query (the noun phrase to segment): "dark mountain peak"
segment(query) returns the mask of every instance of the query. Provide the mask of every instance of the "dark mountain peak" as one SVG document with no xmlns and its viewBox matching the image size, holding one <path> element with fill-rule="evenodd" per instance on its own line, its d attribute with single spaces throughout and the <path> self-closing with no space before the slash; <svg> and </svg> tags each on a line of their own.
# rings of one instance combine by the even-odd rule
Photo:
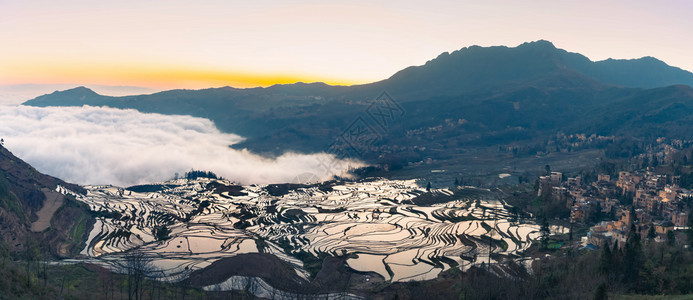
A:
<svg viewBox="0 0 693 300">
<path fill-rule="evenodd" d="M 545 40 L 541 39 L 536 41 L 530 42 L 526 42 L 516 47 L 521 49 L 523 48 L 540 49 L 557 50 L 557 49 L 552 42 Z"/>
<path fill-rule="evenodd" d="M 99 94 L 88 88 L 83 86 L 79 86 L 74 88 L 62 91 L 57 91 L 53 92 L 53 94 L 57 93 L 61 93 L 76 96 L 99 96 Z"/>
<path fill-rule="evenodd" d="M 71 106 L 94 105 L 103 105 L 103 102 L 111 97 L 101 95 L 86 87 L 81 86 L 75 88 L 62 91 L 56 91 L 50 94 L 40 96 L 25 102 L 24 105 L 28 105 L 44 107 L 49 106 L 64 106 L 68 102 Z"/>
<path fill-rule="evenodd" d="M 650 56 L 646 56 L 639 59 L 637 60 L 647 61 L 651 62 L 664 63 L 664 62 L 654 57 Z"/>
<path fill-rule="evenodd" d="M 452 55 L 451 54 L 450 52 L 444 52 L 440 54 L 439 54 L 436 58 L 429 60 L 424 64 L 427 65 L 433 62 L 447 59 L 448 58 Z M 463 50 L 468 49 L 467 47 L 460 50 Z M 477 47 L 475 46 L 470 46 L 473 47 Z M 457 52 L 457 51 L 453 52 L 453 53 Z"/>
<path fill-rule="evenodd" d="M 511 85 L 515 86 L 533 82 L 540 78 L 549 77 L 565 68 L 560 57 L 564 51 L 556 49 L 549 41 L 540 40 L 515 47 L 497 46 L 486 47 L 472 46 L 460 49 L 449 53 L 445 52 L 421 66 L 410 67 L 396 73 L 382 84 L 394 94 L 405 93 L 415 96 L 421 94 L 454 95 L 475 90 L 494 88 Z"/>
<path fill-rule="evenodd" d="M 619 59 L 609 58 L 605 60 L 601 61 L 597 61 L 597 63 L 603 62 L 616 63 L 621 63 L 640 64 L 657 65 L 662 66 L 666 66 L 670 67 L 669 65 L 662 61 L 654 57 L 650 56 L 643 56 L 645 57 L 630 59 Z"/>
<path fill-rule="evenodd" d="M 686 85 L 693 86 L 693 73 L 687 71 L 670 65 L 656 58 L 649 56 L 635 59 L 616 59 L 610 58 L 605 60 L 594 62 L 575 64 L 571 65 L 571 67 L 585 74 L 603 82 L 627 87 L 652 88 L 681 84 Z"/>
<path fill-rule="evenodd" d="M 449 95 L 475 89 L 511 84 L 515 85 L 534 81 L 538 78 L 547 78 L 557 73 L 578 75 L 604 85 L 613 85 L 638 88 L 652 88 L 678 84 L 693 86 L 693 73 L 671 66 L 656 58 L 649 56 L 636 59 L 611 59 L 595 62 L 582 55 L 557 48 L 548 40 L 538 40 L 521 44 L 516 47 L 496 46 L 487 47 L 475 46 L 466 47 L 449 53 L 445 52 L 421 66 L 409 67 L 394 74 L 388 81 L 398 81 L 407 84 L 402 84 L 403 88 L 416 86 L 415 82 L 426 87 L 435 86 L 438 92 L 445 92 Z M 570 80 L 576 83 L 580 80 Z M 398 86 L 391 83 L 390 86 Z"/>
<path fill-rule="evenodd" d="M 487 47 L 471 46 L 451 52 L 444 52 L 420 66 L 409 67 L 394 74 L 388 81 L 401 81 L 404 88 L 415 86 L 415 81 L 427 87 L 436 86 L 437 91 L 449 91 L 448 95 L 474 89 L 533 81 L 540 77 L 553 76 L 557 72 L 578 74 L 605 85 L 614 85 L 638 88 L 652 88 L 678 84 L 693 86 L 693 73 L 671 66 L 656 58 L 648 56 L 637 59 L 611 59 L 595 62 L 582 55 L 557 48 L 548 40 L 538 40 L 521 44 L 516 47 L 496 46 Z M 398 86 L 391 83 L 390 86 Z"/>
</svg>

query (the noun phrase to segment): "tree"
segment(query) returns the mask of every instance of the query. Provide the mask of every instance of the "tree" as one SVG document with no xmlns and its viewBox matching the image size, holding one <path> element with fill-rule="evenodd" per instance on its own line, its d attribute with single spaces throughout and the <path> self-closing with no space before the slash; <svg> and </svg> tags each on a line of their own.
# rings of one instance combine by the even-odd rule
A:
<svg viewBox="0 0 693 300">
<path fill-rule="evenodd" d="M 144 288 L 144 283 L 145 279 L 151 276 L 155 271 L 155 269 L 151 261 L 151 258 L 147 257 L 146 254 L 138 249 L 133 250 L 125 256 L 125 266 L 127 277 L 128 299 L 133 300 L 131 299 L 137 300 L 142 299 Z"/>
<path fill-rule="evenodd" d="M 613 255 L 611 249 L 608 244 L 606 244 L 602 246 L 602 251 L 600 257 L 599 266 L 599 270 L 602 274 L 606 274 L 610 272 L 612 267 Z"/>
<path fill-rule="evenodd" d="M 607 300 L 608 298 L 607 290 L 606 285 L 605 283 L 601 283 L 597 288 L 595 291 L 595 293 L 593 299 L 596 300 Z"/>
<path fill-rule="evenodd" d="M 636 214 L 634 205 L 631 205 L 630 208 L 630 212 L 631 222 L 633 222 L 633 225 L 637 220 L 637 214 Z"/>
<path fill-rule="evenodd" d="M 520 218 L 520 211 L 519 207 L 515 206 L 511 206 L 513 207 L 510 207 L 510 211 L 511 215 L 510 222 L 515 224 L 519 222 Z"/>
<path fill-rule="evenodd" d="M 676 241 L 676 237 L 674 232 L 673 230 L 669 230 L 668 232 L 667 230 L 667 242 L 669 246 L 674 246 Z"/>
<path fill-rule="evenodd" d="M 650 226 L 648 232 L 647 236 L 648 240 L 653 241 L 656 236 L 656 234 L 654 226 Z"/>
<path fill-rule="evenodd" d="M 616 213 L 616 209 L 613 207 L 612 207 L 608 215 L 609 220 L 617 220 Z"/>
<path fill-rule="evenodd" d="M 426 189 L 429 193 L 431 189 L 431 185 L 430 181 L 429 181 L 426 188 Z"/>
<path fill-rule="evenodd" d="M 219 177 L 214 173 L 210 171 L 193 170 L 189 170 L 191 171 L 185 173 L 185 178 L 191 180 L 199 178 L 222 179 Z"/>
<path fill-rule="evenodd" d="M 595 201 L 590 207 L 590 219 L 593 223 L 597 223 L 601 221 L 603 219 L 601 206 L 599 201 Z"/>
<path fill-rule="evenodd" d="M 2 257 L 2 264 L 0 264 L 0 269 L 4 269 L 6 267 L 7 259 L 10 255 L 10 252 L 8 246 L 4 241 L 0 240 L 0 257 Z"/>
<path fill-rule="evenodd" d="M 101 283 L 101 289 L 105 297 L 105 299 L 108 299 L 108 294 L 110 290 L 111 293 L 111 298 L 113 298 L 114 286 L 114 281 L 113 277 L 111 273 L 108 269 L 104 268 L 98 268 L 96 271 L 98 276 Z"/>
<path fill-rule="evenodd" d="M 548 242 L 550 234 L 550 229 L 549 224 L 546 218 L 547 217 L 543 217 L 542 222 L 540 229 L 541 238 L 542 246 L 543 250 L 548 248 Z"/>
<path fill-rule="evenodd" d="M 549 164 L 545 165 L 546 176 L 547 175 L 551 175 L 551 168 Z"/>
<path fill-rule="evenodd" d="M 572 221 L 570 221 L 569 230 L 569 244 L 571 247 L 572 249 L 573 241 L 573 230 L 574 222 Z"/>
<path fill-rule="evenodd" d="M 161 225 L 163 226 L 156 227 L 154 230 L 156 238 L 160 241 L 165 240 L 169 238 L 170 232 L 169 228 L 165 225 Z"/>
<path fill-rule="evenodd" d="M 689 244 L 692 246 L 692 250 L 693 248 L 693 210 L 692 208 L 689 212 L 688 222 L 687 226 L 688 228 L 686 234 L 687 232 L 687 236 Z"/>
<path fill-rule="evenodd" d="M 642 247 L 640 239 L 640 234 L 638 233 L 634 224 L 631 224 L 631 227 L 627 237 L 623 255 L 624 278 L 625 282 L 630 283 L 635 283 L 639 273 L 643 260 L 643 254 Z"/>
</svg>

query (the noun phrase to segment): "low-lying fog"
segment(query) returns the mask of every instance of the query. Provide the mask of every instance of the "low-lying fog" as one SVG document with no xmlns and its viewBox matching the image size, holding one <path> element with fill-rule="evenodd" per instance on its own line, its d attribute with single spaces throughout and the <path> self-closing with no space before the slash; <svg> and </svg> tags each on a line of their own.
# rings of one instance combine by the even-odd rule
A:
<svg viewBox="0 0 693 300">
<path fill-rule="evenodd" d="M 303 179 L 308 172 L 314 174 L 323 181 L 334 175 L 342 175 L 346 168 L 362 166 L 360 161 L 341 161 L 342 163 L 329 163 L 334 157 L 325 153 L 309 154 L 286 153 L 276 158 L 266 158 L 244 150 L 232 149 L 228 146 L 244 139 L 237 135 L 220 132 L 210 120 L 186 116 L 172 116 L 100 107 L 56 107 L 42 108 L 22 106 L 0 106 L 0 138 L 5 139 L 5 147 L 40 171 L 67 181 L 80 184 L 109 184 L 124 186 L 167 180 L 192 169 L 212 171 L 218 175 L 245 184 L 259 184 L 283 182 L 295 182 L 297 176 Z M 332 166 L 328 170 L 325 165 Z"/>
</svg>

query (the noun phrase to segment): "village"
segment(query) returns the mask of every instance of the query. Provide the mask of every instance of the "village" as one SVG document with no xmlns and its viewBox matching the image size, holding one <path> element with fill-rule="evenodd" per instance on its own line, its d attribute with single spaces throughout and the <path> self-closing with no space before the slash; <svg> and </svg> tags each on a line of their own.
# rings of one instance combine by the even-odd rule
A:
<svg viewBox="0 0 693 300">
<path fill-rule="evenodd" d="M 659 243 L 666 242 L 672 245 L 685 243 L 685 229 L 687 229 L 691 202 L 691 190 L 680 188 L 680 176 L 659 174 L 648 168 L 647 170 L 630 172 L 620 171 L 617 178 L 604 174 L 599 174 L 596 181 L 588 184 L 579 176 L 567 178 L 560 172 L 552 172 L 548 175 L 538 177 L 538 196 L 548 196 L 557 201 L 563 201 L 570 212 L 570 224 L 593 224 L 581 241 L 581 246 L 591 248 L 617 244 L 619 248 L 625 245 L 629 231 L 633 228 L 640 234 L 641 239 Z"/>
</svg>

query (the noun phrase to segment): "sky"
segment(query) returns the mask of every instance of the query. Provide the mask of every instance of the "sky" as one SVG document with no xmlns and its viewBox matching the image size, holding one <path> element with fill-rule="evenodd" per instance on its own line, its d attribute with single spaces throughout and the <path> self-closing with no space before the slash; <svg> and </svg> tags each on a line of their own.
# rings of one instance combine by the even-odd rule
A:
<svg viewBox="0 0 693 300">
<path fill-rule="evenodd" d="M 199 88 L 223 86 L 249 87 L 301 81 L 348 85 L 381 80 L 408 66 L 420 65 L 442 53 L 473 45 L 489 46 L 496 45 L 516 46 L 524 42 L 544 39 L 553 42 L 557 47 L 586 55 L 589 59 L 656 57 L 671 65 L 693 71 L 693 17 L 693 1 L 680 0 L 672 1 L 563 1 L 559 0 L 519 1 L 512 0 L 494 1 L 280 1 L 276 0 L 244 1 L 131 1 L 101 1 L 79 0 L 52 1 L 0 0 L 0 85 L 39 84 L 69 84 L 142 87 L 157 90 L 176 88 Z"/>
</svg>

